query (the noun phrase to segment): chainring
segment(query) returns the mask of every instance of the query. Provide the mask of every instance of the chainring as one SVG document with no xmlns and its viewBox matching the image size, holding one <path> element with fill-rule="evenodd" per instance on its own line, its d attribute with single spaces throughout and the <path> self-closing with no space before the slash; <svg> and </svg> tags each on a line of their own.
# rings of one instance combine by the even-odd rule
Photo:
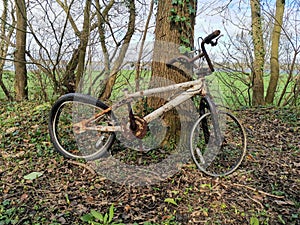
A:
<svg viewBox="0 0 300 225">
<path fill-rule="evenodd" d="M 129 122 L 121 124 L 124 132 L 124 136 L 127 138 L 125 139 L 131 140 L 135 137 L 141 139 L 142 139 L 146 136 L 147 132 L 148 125 L 146 121 L 142 118 L 136 115 L 134 115 L 134 119 L 137 126 L 135 130 L 133 130 L 130 128 L 130 124 Z"/>
</svg>

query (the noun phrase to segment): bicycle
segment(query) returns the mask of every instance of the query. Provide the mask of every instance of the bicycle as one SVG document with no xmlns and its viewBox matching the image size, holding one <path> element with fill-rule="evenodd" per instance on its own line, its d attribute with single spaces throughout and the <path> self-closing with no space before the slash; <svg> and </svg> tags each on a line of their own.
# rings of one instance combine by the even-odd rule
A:
<svg viewBox="0 0 300 225">
<path fill-rule="evenodd" d="M 157 88 L 152 88 L 132 93 L 127 93 L 124 99 L 111 106 L 107 105 L 100 100 L 87 95 L 76 93 L 72 93 L 64 95 L 57 100 L 51 109 L 49 121 L 49 131 L 51 140 L 56 150 L 64 156 L 68 158 L 76 159 L 95 160 L 105 155 L 115 141 L 116 133 L 135 137 L 139 140 L 145 138 L 149 129 L 148 124 L 156 119 L 163 114 L 188 100 L 193 99 L 195 102 L 195 97 L 200 96 L 200 101 L 198 108 L 199 117 L 194 124 L 191 130 L 189 141 L 189 146 L 193 161 L 201 171 L 210 176 L 224 176 L 229 174 L 236 170 L 241 163 L 246 153 L 247 140 L 245 131 L 242 125 L 236 117 L 228 112 L 220 110 L 211 98 L 205 84 L 205 76 L 201 72 L 201 68 L 194 62 L 203 58 L 207 61 L 210 71 L 214 73 L 214 67 L 205 48 L 205 44 L 215 46 L 220 37 L 220 31 L 216 30 L 202 40 L 199 52 L 195 57 L 191 58 L 184 55 L 171 59 L 167 64 L 170 68 L 175 62 L 192 64 L 197 78 L 194 80 Z M 180 93 L 170 99 L 160 107 L 142 117 L 136 115 L 131 105 L 132 101 L 137 98 L 150 96 L 154 94 L 174 91 L 180 89 Z M 127 121 L 119 122 L 114 113 L 120 106 L 125 106 L 129 109 L 121 113 L 126 115 Z M 81 146 L 84 146 L 84 152 L 79 150 Z"/>
</svg>

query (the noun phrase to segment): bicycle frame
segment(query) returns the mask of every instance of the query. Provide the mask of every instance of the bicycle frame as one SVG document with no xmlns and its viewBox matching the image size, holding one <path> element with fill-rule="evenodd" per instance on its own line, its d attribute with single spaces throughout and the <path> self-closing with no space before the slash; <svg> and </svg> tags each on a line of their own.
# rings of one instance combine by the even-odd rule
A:
<svg viewBox="0 0 300 225">
<path fill-rule="evenodd" d="M 155 94 L 178 90 L 183 89 L 187 89 L 151 113 L 142 118 L 147 124 L 156 119 L 162 115 L 166 112 L 172 109 L 186 101 L 196 95 L 200 94 L 205 97 L 206 93 L 206 89 L 204 79 L 204 77 L 201 77 L 195 80 L 167 86 L 157 88 L 153 88 L 142 91 L 140 91 L 130 94 L 125 93 L 125 99 L 101 112 L 101 113 L 94 115 L 94 117 L 90 119 L 85 120 L 78 123 L 74 124 L 75 129 L 79 132 L 86 130 L 94 130 L 107 132 L 111 132 L 122 131 L 122 126 L 105 126 L 87 127 L 88 123 L 95 121 L 100 117 L 109 112 L 113 112 L 113 110 L 121 106 L 126 104 L 130 104 L 131 101 L 136 98 L 148 96 Z M 190 63 L 194 65 L 193 62 L 200 58 L 205 57 L 211 71 L 213 72 L 214 70 L 213 66 L 207 53 L 205 49 L 205 44 L 211 44 L 212 46 L 216 46 L 218 38 L 215 43 L 211 40 L 219 36 L 220 32 L 221 31 L 217 30 L 205 38 L 204 38 L 201 44 L 202 53 L 195 57 L 191 59 L 185 56 L 181 56 L 176 59 L 172 59 L 167 65 L 171 65 L 175 62 L 181 60 Z M 216 110 L 214 105 L 208 96 L 207 101 L 213 117 L 213 122 L 218 126 L 218 122 L 216 116 Z M 133 116 L 129 110 L 129 118 Z M 219 132 L 218 132 L 217 137 L 220 137 Z"/>
<path fill-rule="evenodd" d="M 166 112 L 172 109 L 186 101 L 196 95 L 200 94 L 204 96 L 206 91 L 205 85 L 204 78 L 200 78 L 196 80 L 166 86 L 157 88 L 153 88 L 142 91 L 140 91 L 126 95 L 124 100 L 117 103 L 105 110 L 98 114 L 94 115 L 94 117 L 90 119 L 82 121 L 73 125 L 78 128 L 82 131 L 83 130 L 93 130 L 109 132 L 113 132 L 122 131 L 121 126 L 100 126 L 88 127 L 87 124 L 93 121 L 96 121 L 97 119 L 105 114 L 110 112 L 119 107 L 129 103 L 135 99 L 141 97 L 150 96 L 156 94 L 177 90 L 189 88 L 184 91 L 160 107 L 144 117 L 143 119 L 148 123 L 156 119 L 162 115 Z"/>
<path fill-rule="evenodd" d="M 144 91 L 136 92 L 128 95 L 126 99 L 132 99 L 145 96 L 150 96 L 154 94 L 163 93 L 180 89 L 188 88 L 188 89 L 184 91 L 171 100 L 166 103 L 160 107 L 144 117 L 143 119 L 148 123 L 156 119 L 160 116 L 166 112 L 179 105 L 186 101 L 192 97 L 198 94 L 203 94 L 204 88 L 205 90 L 204 85 L 203 78 L 201 78 L 196 80 L 177 84 L 162 87 L 149 89 Z"/>
</svg>

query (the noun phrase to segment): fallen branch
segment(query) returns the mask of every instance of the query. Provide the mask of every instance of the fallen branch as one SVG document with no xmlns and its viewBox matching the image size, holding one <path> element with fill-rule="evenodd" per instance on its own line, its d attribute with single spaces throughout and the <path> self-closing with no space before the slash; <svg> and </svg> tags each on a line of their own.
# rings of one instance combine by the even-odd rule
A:
<svg viewBox="0 0 300 225">
<path fill-rule="evenodd" d="M 249 199 L 253 201 L 259 205 L 261 209 L 265 209 L 264 208 L 263 204 L 259 201 L 255 199 L 250 197 L 250 196 L 246 194 L 246 195 Z"/>
<path fill-rule="evenodd" d="M 71 164 L 76 165 L 82 167 L 87 170 L 94 176 L 96 176 L 96 172 L 93 170 L 95 169 L 93 169 L 89 166 L 85 164 L 70 160 L 66 161 Z"/>
<path fill-rule="evenodd" d="M 232 184 L 237 187 L 245 188 L 254 192 L 257 192 L 264 195 L 275 198 L 280 199 L 284 198 L 284 196 L 279 196 L 268 193 L 257 189 L 252 187 L 240 184 Z"/>
</svg>

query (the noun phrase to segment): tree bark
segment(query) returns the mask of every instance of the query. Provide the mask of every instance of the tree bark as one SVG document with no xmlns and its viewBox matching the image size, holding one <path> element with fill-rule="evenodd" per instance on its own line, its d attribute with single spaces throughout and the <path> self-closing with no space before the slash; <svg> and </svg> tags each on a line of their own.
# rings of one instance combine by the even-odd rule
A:
<svg viewBox="0 0 300 225">
<path fill-rule="evenodd" d="M 166 62 L 175 56 L 178 56 L 180 53 L 178 47 L 183 46 L 182 38 L 189 41 L 184 45 L 187 47 L 193 48 L 194 36 L 195 14 L 190 14 L 188 11 L 188 4 L 180 5 L 174 5 L 169 1 L 158 1 L 158 10 L 156 19 L 155 42 L 153 59 L 152 70 L 152 75 L 155 79 L 156 76 L 165 78 L 173 81 L 177 83 L 180 82 L 187 81 L 188 78 L 177 73 L 173 70 L 171 70 L 166 66 Z M 173 16 L 172 11 L 176 11 L 179 18 L 185 18 L 187 24 L 176 22 L 170 18 Z M 191 1 L 191 6 L 195 7 L 196 3 L 195 1 Z M 158 107 L 161 104 L 157 104 Z"/>
<path fill-rule="evenodd" d="M 156 19 L 155 41 L 153 58 L 152 69 L 151 87 L 157 87 L 169 85 L 171 83 L 178 83 L 187 81 L 192 78 L 188 76 L 191 68 L 181 68 L 184 73 L 171 69 L 166 66 L 166 62 L 180 54 L 179 49 L 180 46 L 184 46 L 184 48 L 192 48 L 194 41 L 194 33 L 196 1 L 183 1 L 183 4 L 172 4 L 172 1 L 158 1 L 158 9 Z M 173 110 L 164 115 L 164 120 L 168 127 L 168 135 L 162 145 L 167 147 L 172 142 L 177 142 L 180 134 L 180 125 L 178 116 L 176 112 Z M 157 108 L 166 102 L 167 97 L 175 93 L 167 93 L 168 96 L 163 95 L 158 97 L 150 97 L 148 100 L 148 105 L 152 108 Z M 192 8 L 195 11 L 191 11 Z M 161 76 L 164 79 L 160 79 Z"/>
<path fill-rule="evenodd" d="M 129 44 L 134 33 L 135 29 L 135 21 L 136 17 L 135 12 L 136 14 L 135 1 L 133 0 L 129 0 L 129 13 L 130 13 L 129 17 L 128 28 L 124 38 L 123 44 L 120 50 L 119 54 L 109 75 L 108 81 L 107 82 L 105 86 L 105 89 L 102 95 L 101 94 L 101 99 L 109 99 L 111 95 L 117 76 L 119 69 L 123 62 L 124 58 L 129 46 Z"/>
<path fill-rule="evenodd" d="M 86 3 L 84 11 L 84 17 L 83 28 L 80 37 L 79 53 L 78 58 L 78 64 L 76 78 L 76 87 L 77 87 L 83 75 L 85 68 L 85 60 L 86 52 L 90 34 L 90 18 L 91 4 L 91 0 L 86 0 Z"/>
<path fill-rule="evenodd" d="M 270 64 L 271 70 L 271 75 L 267 92 L 266 99 L 266 103 L 271 105 L 274 101 L 275 94 L 278 83 L 280 69 L 279 68 L 279 46 L 281 29 L 282 29 L 284 11 L 285 7 L 285 0 L 276 0 L 276 11 L 274 21 L 274 26 L 272 34 L 271 56 Z"/>
<path fill-rule="evenodd" d="M 139 91 L 140 89 L 140 79 L 142 64 L 142 57 L 145 44 L 149 27 L 149 26 L 151 19 L 154 8 L 154 0 L 151 0 L 150 4 L 150 8 L 148 16 L 146 22 L 144 30 L 144 33 L 141 42 L 141 44 L 138 57 L 136 64 L 136 71 L 135 80 L 136 86 L 135 84 L 136 91 Z"/>
<path fill-rule="evenodd" d="M 15 67 L 15 89 L 16 95 L 15 97 L 16 101 L 21 101 L 28 98 L 27 74 L 26 63 L 25 52 L 26 54 L 26 36 L 27 22 L 26 9 L 25 0 L 17 0 L 15 1 L 16 7 L 17 22 L 16 39 L 16 49 L 14 54 L 15 62 L 14 61 Z"/>
<path fill-rule="evenodd" d="M 7 56 L 8 51 L 9 41 L 12 35 L 13 31 L 13 29 L 11 28 L 7 29 L 7 25 L 6 24 L 8 17 L 8 2 L 7 0 L 3 0 L 3 11 L 1 16 L 1 20 L 2 22 L 0 28 L 0 36 L 2 37 L 0 40 L 0 86 L 8 100 L 12 102 L 13 98 L 11 94 L 7 88 L 3 81 L 3 74 L 4 70 L 5 60 Z M 15 23 L 15 21 L 12 22 Z"/>
<path fill-rule="evenodd" d="M 105 33 L 106 33 L 105 27 L 105 23 L 108 22 L 106 19 L 115 2 L 115 0 L 110 0 L 110 2 L 106 5 L 104 10 L 101 13 L 101 8 L 99 0 L 95 0 L 96 13 L 97 17 L 97 23 L 100 40 L 101 47 L 103 55 L 103 57 L 104 71 L 94 79 L 89 91 L 90 92 L 91 92 L 91 88 L 95 85 L 97 81 L 103 75 L 106 79 L 109 75 L 110 71 L 111 68 L 109 52 L 106 43 L 106 37 Z M 100 87 L 100 90 L 98 94 L 97 92 L 99 99 L 102 96 L 104 91 L 105 91 L 105 87 Z"/>
<path fill-rule="evenodd" d="M 74 49 L 72 56 L 69 62 L 67 63 L 66 68 L 65 75 L 62 83 L 63 85 L 67 90 L 63 89 L 61 94 L 70 93 L 74 93 L 76 90 L 77 84 L 76 86 L 75 80 L 76 82 L 76 77 L 75 72 L 78 65 L 79 57 L 79 51 L 78 49 Z"/>
<path fill-rule="evenodd" d="M 252 72 L 253 74 L 253 85 L 252 90 L 253 88 L 252 104 L 255 106 L 259 105 L 263 105 L 265 104 L 264 99 L 264 83 L 263 78 L 264 68 L 265 60 L 264 62 L 265 52 L 265 48 L 263 38 L 262 22 L 261 11 L 260 0 L 252 0 L 250 1 L 251 5 L 252 25 L 252 36 L 254 47 L 254 67 Z"/>
</svg>

